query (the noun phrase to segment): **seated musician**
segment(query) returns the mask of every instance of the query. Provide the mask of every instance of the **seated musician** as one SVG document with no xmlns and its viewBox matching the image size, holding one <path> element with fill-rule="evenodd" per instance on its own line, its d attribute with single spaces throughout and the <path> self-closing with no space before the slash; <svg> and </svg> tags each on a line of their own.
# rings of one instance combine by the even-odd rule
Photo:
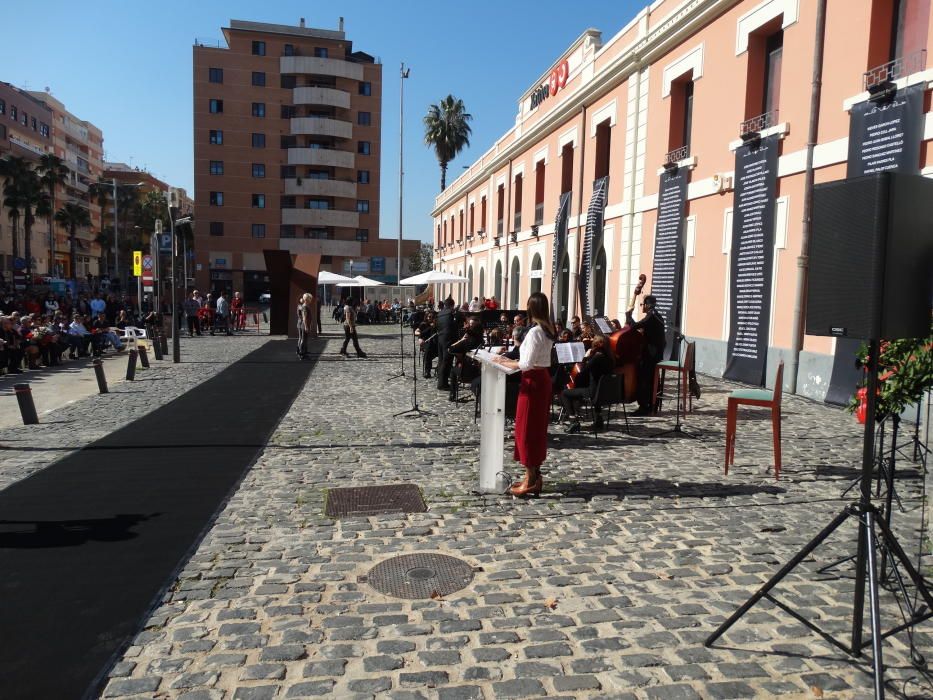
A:
<svg viewBox="0 0 933 700">
<path fill-rule="evenodd" d="M 565 388 L 570 379 L 570 375 L 569 370 L 572 365 L 562 364 L 558 362 L 556 348 L 556 344 L 573 342 L 573 338 L 570 330 L 565 328 L 558 332 L 558 338 L 552 350 L 551 375 L 552 377 L 552 393 L 559 395 Z"/>
<path fill-rule="evenodd" d="M 622 327 L 620 321 L 617 319 L 612 319 L 610 322 L 610 326 L 612 330 L 612 331 L 616 331 L 621 330 Z"/>
<path fill-rule="evenodd" d="M 523 340 L 529 329 L 526 324 L 526 320 L 524 314 L 516 314 L 513 319 L 512 332 L 512 337 L 513 343 L 519 343 Z"/>
<path fill-rule="evenodd" d="M 478 317 L 470 317 L 466 322 L 463 336 L 448 347 L 447 354 L 456 360 L 451 372 L 449 401 L 457 401 L 457 388 L 460 382 L 469 382 L 480 372 L 475 360 L 466 357 L 466 353 L 483 346 L 483 336 L 482 327 Z"/>
<path fill-rule="evenodd" d="M 582 334 L 582 329 L 579 316 L 574 316 L 571 320 L 569 329 L 571 332 L 574 341 L 580 341 Z"/>
<path fill-rule="evenodd" d="M 423 369 L 423 374 L 424 378 L 431 378 L 431 374 L 433 362 L 438 354 L 436 316 L 433 311 L 428 311 L 424 316 L 424 320 L 420 322 L 414 332 L 415 337 L 418 339 L 419 347 L 422 353 Z"/>
<path fill-rule="evenodd" d="M 655 367 L 662 358 L 664 349 L 666 344 L 664 320 L 656 310 L 656 298 L 652 295 L 646 295 L 643 299 L 642 305 L 645 316 L 636 323 L 632 315 L 634 305 L 626 311 L 626 325 L 633 330 L 641 331 L 645 337 L 645 343 L 638 367 L 637 374 L 637 400 L 640 408 L 632 415 L 639 416 L 652 414 L 653 408 L 651 404 Z"/>
<path fill-rule="evenodd" d="M 581 325 L 581 333 L 579 339 L 580 342 L 589 343 L 595 335 L 596 331 L 592 322 L 590 321 L 584 321 Z"/>
<path fill-rule="evenodd" d="M 593 397 L 600 380 L 604 375 L 613 373 L 615 365 L 614 359 L 608 354 L 607 339 L 603 334 L 596 334 L 593 338 L 590 348 L 579 365 L 579 371 L 574 379 L 574 388 L 561 391 L 561 402 L 570 420 L 567 433 L 577 433 L 581 429 L 577 413 L 579 405 L 583 397 Z M 602 427 L 602 419 L 599 405 L 594 407 L 594 420 L 597 428 Z"/>
</svg>

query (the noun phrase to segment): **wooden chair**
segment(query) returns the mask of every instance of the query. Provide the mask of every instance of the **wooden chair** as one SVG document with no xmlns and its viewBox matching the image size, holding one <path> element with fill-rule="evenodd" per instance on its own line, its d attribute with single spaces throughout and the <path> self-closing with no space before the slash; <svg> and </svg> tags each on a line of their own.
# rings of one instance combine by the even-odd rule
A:
<svg viewBox="0 0 933 700">
<path fill-rule="evenodd" d="M 775 480 L 779 478 L 781 467 L 781 402 L 784 364 L 782 360 L 778 366 L 773 390 L 751 389 L 741 389 L 732 392 L 728 398 L 726 436 L 725 463 L 725 474 L 728 474 L 729 466 L 734 463 L 734 457 L 736 436 L 737 410 L 740 405 L 761 407 L 770 409 L 772 422 Z"/>
<path fill-rule="evenodd" d="M 685 413 L 692 410 L 692 395 L 689 390 L 689 383 L 690 373 L 694 370 L 695 348 L 695 342 L 687 343 L 684 361 L 680 363 L 676 360 L 661 361 L 656 365 L 653 380 L 652 407 L 658 406 L 658 392 L 659 386 L 666 381 L 667 372 L 680 372 L 680 399 Z"/>
</svg>

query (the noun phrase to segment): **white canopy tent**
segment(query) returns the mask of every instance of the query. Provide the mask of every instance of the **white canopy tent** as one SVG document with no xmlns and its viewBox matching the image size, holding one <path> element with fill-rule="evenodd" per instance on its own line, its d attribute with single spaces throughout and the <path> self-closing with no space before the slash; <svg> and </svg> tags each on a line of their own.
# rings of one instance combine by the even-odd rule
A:
<svg viewBox="0 0 933 700">
<path fill-rule="evenodd" d="M 372 287 L 383 286 L 384 283 L 366 277 L 361 275 L 356 276 L 356 277 L 344 282 L 337 283 L 336 286 L 341 287 Z"/>
<path fill-rule="evenodd" d="M 437 285 L 458 285 L 468 283 L 468 278 L 446 272 L 432 270 L 401 280 L 401 284 L 406 285 L 435 285 L 433 297 L 437 300 Z M 419 303 L 424 301 L 424 294 L 418 296 Z"/>
</svg>

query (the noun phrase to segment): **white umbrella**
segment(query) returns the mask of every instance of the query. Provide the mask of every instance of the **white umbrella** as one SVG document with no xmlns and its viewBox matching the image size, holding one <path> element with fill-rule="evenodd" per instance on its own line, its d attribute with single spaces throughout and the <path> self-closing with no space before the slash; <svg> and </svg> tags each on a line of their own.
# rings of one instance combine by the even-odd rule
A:
<svg viewBox="0 0 933 700">
<path fill-rule="evenodd" d="M 348 282 L 352 282 L 352 278 L 328 271 L 320 271 L 318 277 L 318 284 L 321 285 L 341 283 Z"/>
<path fill-rule="evenodd" d="M 338 283 L 336 286 L 341 287 L 367 287 L 382 286 L 383 283 L 366 277 L 361 275 L 359 275 L 354 278 L 347 281 Z"/>
<path fill-rule="evenodd" d="M 447 272 L 433 271 L 434 270 L 423 273 L 401 280 L 400 285 L 445 284 L 456 284 L 469 282 L 468 278 L 456 275 Z"/>
</svg>

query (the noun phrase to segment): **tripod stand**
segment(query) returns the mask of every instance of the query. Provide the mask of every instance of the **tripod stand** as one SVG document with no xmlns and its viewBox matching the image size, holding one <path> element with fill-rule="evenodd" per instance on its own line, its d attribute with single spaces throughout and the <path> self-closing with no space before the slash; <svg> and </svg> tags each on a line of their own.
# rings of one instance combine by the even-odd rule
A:
<svg viewBox="0 0 933 700">
<path fill-rule="evenodd" d="M 675 435 L 688 438 L 699 439 L 699 435 L 692 434 L 683 428 L 681 420 L 681 409 L 686 413 L 686 408 L 682 392 L 683 386 L 683 343 L 686 339 L 679 331 L 675 329 L 674 334 L 674 342 L 677 343 L 677 363 L 676 367 L 677 373 L 675 424 L 671 430 L 665 431 L 659 434 L 658 437 L 664 437 L 670 435 Z"/>
<path fill-rule="evenodd" d="M 852 656 L 859 657 L 866 646 L 871 646 L 875 698 L 884 699 L 884 670 L 882 654 L 883 639 L 933 617 L 933 598 L 925 580 L 913 565 L 885 520 L 871 501 L 871 485 L 874 460 L 874 427 L 875 423 L 879 341 L 869 340 L 867 407 L 862 456 L 862 475 L 859 501 L 847 506 L 819 533 L 811 540 L 744 604 L 705 640 L 705 646 L 710 646 L 762 598 L 767 599 L 826 640 Z M 852 625 L 850 643 L 841 642 L 781 601 L 771 595 L 771 591 L 850 517 L 857 519 L 859 536 L 857 543 Z M 877 556 L 879 548 L 890 555 L 893 568 L 900 564 L 927 609 L 915 609 L 907 598 L 907 613 L 903 622 L 886 631 L 882 631 Z M 868 585 L 871 637 L 863 642 L 866 581 Z M 896 571 L 902 592 L 906 591 L 900 572 Z"/>
<path fill-rule="evenodd" d="M 418 373 L 417 360 L 418 355 L 414 333 L 412 336 L 412 346 L 413 350 L 412 355 L 412 373 L 413 381 L 411 399 L 411 408 L 400 412 L 393 415 L 393 417 L 398 417 L 403 416 L 411 418 L 422 416 L 435 415 L 434 413 L 421 409 L 418 404 L 417 393 Z M 404 352 L 403 354 L 403 362 L 404 360 Z"/>
<path fill-rule="evenodd" d="M 402 316 L 401 312 L 399 310 L 399 330 L 400 352 L 400 365 L 398 371 L 390 373 L 386 381 L 389 382 L 399 378 L 405 378 L 405 365 L 404 336 Z"/>
</svg>

